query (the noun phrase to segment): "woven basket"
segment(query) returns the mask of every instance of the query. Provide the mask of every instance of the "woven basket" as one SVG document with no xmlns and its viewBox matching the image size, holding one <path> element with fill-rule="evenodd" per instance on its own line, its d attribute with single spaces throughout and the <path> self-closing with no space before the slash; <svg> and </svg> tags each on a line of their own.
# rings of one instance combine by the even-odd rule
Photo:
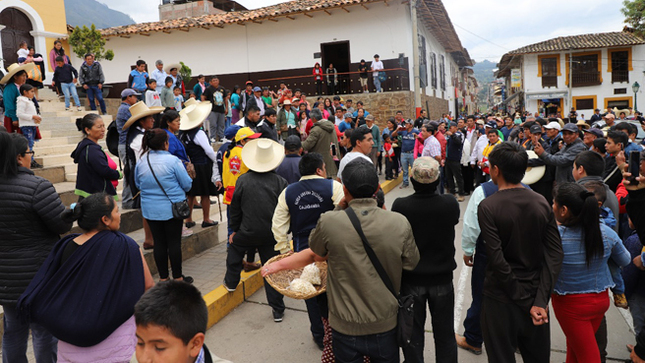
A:
<svg viewBox="0 0 645 363">
<path fill-rule="evenodd" d="M 310 294 L 304 294 L 292 291 L 289 288 L 291 281 L 301 276 L 303 268 L 288 270 L 283 270 L 272 274 L 265 277 L 266 281 L 277 291 L 285 296 L 295 299 L 299 299 L 302 300 L 311 298 L 326 292 L 327 276 L 327 262 L 315 262 L 320 271 L 321 283 L 320 285 L 313 285 L 317 292 Z M 292 254 L 281 254 L 274 257 L 267 261 L 266 265 L 290 256 Z"/>
</svg>

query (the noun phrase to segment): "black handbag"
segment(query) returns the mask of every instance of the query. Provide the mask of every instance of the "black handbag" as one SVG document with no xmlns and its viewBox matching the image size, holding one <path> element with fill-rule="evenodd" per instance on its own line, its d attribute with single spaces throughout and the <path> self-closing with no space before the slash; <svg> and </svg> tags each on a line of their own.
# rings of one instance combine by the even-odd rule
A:
<svg viewBox="0 0 645 363">
<path fill-rule="evenodd" d="M 364 234 L 357 216 L 351 207 L 347 207 L 345 211 L 354 227 L 362 240 L 365 250 L 373 265 L 383 282 L 388 289 L 394 296 L 397 300 L 399 306 L 397 320 L 397 336 L 399 347 L 406 347 L 410 342 L 412 334 L 414 319 L 414 300 L 412 295 L 408 295 L 402 296 L 396 292 L 392 283 L 386 272 L 377 257 L 374 251 L 369 244 Z"/>
<path fill-rule="evenodd" d="M 165 196 L 168 198 L 172 205 L 172 213 L 174 219 L 179 219 L 183 220 L 189 217 L 191 212 L 188 203 L 186 199 L 182 201 L 178 202 L 174 202 L 170 199 L 165 190 L 157 178 L 151 165 L 149 158 L 149 152 L 147 155 L 147 161 L 149 165 L 150 170 L 154 178 L 158 185 L 161 189 Z"/>
</svg>

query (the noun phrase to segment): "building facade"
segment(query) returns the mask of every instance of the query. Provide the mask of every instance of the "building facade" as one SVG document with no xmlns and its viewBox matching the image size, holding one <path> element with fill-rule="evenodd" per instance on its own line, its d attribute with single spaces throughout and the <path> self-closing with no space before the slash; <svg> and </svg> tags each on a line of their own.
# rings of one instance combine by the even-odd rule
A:
<svg viewBox="0 0 645 363">
<path fill-rule="evenodd" d="M 504 55 L 498 65 L 497 77 L 504 77 L 506 94 L 502 103 L 506 110 L 524 110 L 544 116 L 557 115 L 565 118 L 572 107 L 589 119 L 595 108 L 602 109 L 610 108 L 625 109 L 629 107 L 637 108 L 632 85 L 636 82 L 642 82 L 645 69 L 645 41 L 626 28 L 622 32 L 616 32 L 560 37 L 519 48 Z"/>
</svg>

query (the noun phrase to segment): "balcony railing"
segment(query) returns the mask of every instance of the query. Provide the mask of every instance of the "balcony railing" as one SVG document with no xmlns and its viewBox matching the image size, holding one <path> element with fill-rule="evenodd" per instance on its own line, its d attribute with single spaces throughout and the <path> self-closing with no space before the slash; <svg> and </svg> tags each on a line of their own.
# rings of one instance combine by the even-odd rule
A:
<svg viewBox="0 0 645 363">
<path fill-rule="evenodd" d="M 600 72 L 576 72 L 574 71 L 572 75 L 572 87 L 581 87 L 599 85 L 601 84 L 600 76 Z"/>
<path fill-rule="evenodd" d="M 612 70 L 612 83 L 616 83 L 625 82 L 629 83 L 629 71 L 627 70 L 614 70 L 616 69 Z"/>
<path fill-rule="evenodd" d="M 542 78 L 542 86 L 543 88 L 550 87 L 557 87 L 557 76 L 551 76 L 543 75 Z"/>
</svg>

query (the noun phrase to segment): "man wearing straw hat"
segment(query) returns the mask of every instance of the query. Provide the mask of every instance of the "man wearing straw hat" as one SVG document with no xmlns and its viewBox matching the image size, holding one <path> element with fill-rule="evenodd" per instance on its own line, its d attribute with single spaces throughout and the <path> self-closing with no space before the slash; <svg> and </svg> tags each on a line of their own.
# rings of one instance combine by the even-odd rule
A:
<svg viewBox="0 0 645 363">
<path fill-rule="evenodd" d="M 230 207 L 230 216 L 229 225 L 233 232 L 230 236 L 226 262 L 227 268 L 223 284 L 229 292 L 235 291 L 240 280 L 240 274 L 243 268 L 243 258 L 249 248 L 257 248 L 262 261 L 267 261 L 279 253 L 273 249 L 276 243 L 272 231 L 272 218 L 278 202 L 278 197 L 288 184 L 286 180 L 274 172 L 284 158 L 284 147 L 275 141 L 264 138 L 259 138 L 247 142 L 242 150 L 242 158 L 249 169 L 247 173 L 240 176 L 236 183 Z M 283 321 L 285 307 L 282 295 L 275 290 L 265 280 L 264 284 L 267 300 L 272 309 L 273 316 L 275 323 Z"/>
</svg>

